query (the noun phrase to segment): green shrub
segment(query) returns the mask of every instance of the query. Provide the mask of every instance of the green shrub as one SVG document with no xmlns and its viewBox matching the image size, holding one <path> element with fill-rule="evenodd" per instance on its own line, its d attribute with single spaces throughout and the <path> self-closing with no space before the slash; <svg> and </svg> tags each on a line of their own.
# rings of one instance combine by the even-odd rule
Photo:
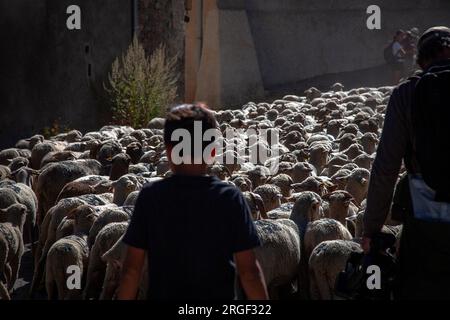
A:
<svg viewBox="0 0 450 320">
<path fill-rule="evenodd" d="M 149 59 L 146 56 L 143 48 L 135 36 L 125 55 L 115 60 L 108 78 L 108 84 L 106 88 L 111 100 L 111 107 L 113 123 L 121 125 L 129 125 L 135 128 L 145 127 L 152 118 L 162 115 L 169 104 L 175 101 L 177 93 L 177 89 L 178 75 L 175 68 L 176 66 L 177 56 L 168 59 L 165 47 L 162 45 L 156 49 Z"/>
</svg>

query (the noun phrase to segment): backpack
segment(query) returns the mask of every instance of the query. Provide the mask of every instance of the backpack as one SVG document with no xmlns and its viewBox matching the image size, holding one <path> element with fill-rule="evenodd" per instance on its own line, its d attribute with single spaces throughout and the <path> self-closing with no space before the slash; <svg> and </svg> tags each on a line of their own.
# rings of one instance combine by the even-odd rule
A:
<svg viewBox="0 0 450 320">
<path fill-rule="evenodd" d="M 391 42 L 386 48 L 385 46 L 384 53 L 384 58 L 387 63 L 391 63 L 395 61 L 395 56 L 393 54 L 393 43 L 395 42 Z"/>
<path fill-rule="evenodd" d="M 450 172 L 447 167 L 448 165 L 448 158 L 444 155 L 450 148 L 450 64 L 442 66 L 435 66 L 426 71 L 416 82 L 413 94 L 412 109 L 412 123 L 414 130 L 414 153 L 417 159 L 423 179 L 428 186 L 435 191 L 435 201 L 440 202 L 450 202 Z"/>
</svg>

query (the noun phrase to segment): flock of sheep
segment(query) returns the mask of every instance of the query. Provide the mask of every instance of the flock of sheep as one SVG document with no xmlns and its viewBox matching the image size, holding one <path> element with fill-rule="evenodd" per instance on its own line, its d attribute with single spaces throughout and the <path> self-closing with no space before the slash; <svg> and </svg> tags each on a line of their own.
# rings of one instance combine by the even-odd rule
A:
<svg viewBox="0 0 450 320">
<path fill-rule="evenodd" d="M 290 95 L 270 103 L 248 103 L 238 110 L 223 110 L 215 112 L 220 130 L 249 128 L 276 130 L 280 138 L 279 171 L 272 176 L 267 163 L 251 164 L 238 161 L 239 153 L 232 153 L 237 158 L 232 163 L 211 165 L 208 172 L 238 187 L 245 195 L 263 245 L 256 250 L 272 300 L 290 297 L 305 299 L 335 299 L 334 284 L 337 274 L 343 269 L 349 254 L 362 251 L 358 242 L 362 233 L 362 222 L 370 172 L 383 122 L 386 106 L 393 87 L 345 89 L 337 82 L 326 93 L 310 87 L 303 96 Z M 124 256 L 124 245 L 120 240 L 127 228 L 137 195 L 142 186 L 170 175 L 162 134 L 164 120 L 156 117 L 143 129 L 120 126 L 106 126 L 97 131 L 84 134 L 75 130 L 46 139 L 40 134 L 18 141 L 15 147 L 0 151 L 0 299 L 9 299 L 19 272 L 25 243 L 30 243 L 34 260 L 33 278 L 30 289 L 32 295 L 45 290 L 49 299 L 113 299 L 117 288 Z M 81 288 L 68 289 L 68 267 L 76 265 L 81 272 Z M 146 275 L 144 271 L 139 298 L 145 298 Z M 236 136 L 227 145 L 237 144 L 247 138 Z M 389 231 L 398 234 L 400 226 L 389 226 Z M 260 147 L 270 149 L 259 140 Z"/>
</svg>

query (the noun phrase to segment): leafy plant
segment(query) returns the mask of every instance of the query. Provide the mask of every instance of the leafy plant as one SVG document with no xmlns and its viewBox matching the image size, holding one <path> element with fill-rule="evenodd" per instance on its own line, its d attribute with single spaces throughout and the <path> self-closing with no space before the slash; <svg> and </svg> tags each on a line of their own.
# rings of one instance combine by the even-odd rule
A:
<svg viewBox="0 0 450 320">
<path fill-rule="evenodd" d="M 162 115 L 167 106 L 175 101 L 177 94 L 178 73 L 176 71 L 177 56 L 168 59 L 166 49 L 164 45 L 159 46 L 153 53 L 149 59 L 146 56 L 144 49 L 135 36 L 127 52 L 120 58 L 118 58 L 113 62 L 111 71 L 108 77 L 108 85 L 105 87 L 110 97 L 113 123 L 121 125 L 129 125 L 136 128 L 145 127 L 152 118 Z"/>
<path fill-rule="evenodd" d="M 43 128 L 41 132 L 44 136 L 47 140 L 48 139 L 57 135 L 61 133 L 66 133 L 70 131 L 71 130 L 68 126 L 61 123 L 61 119 L 59 118 L 54 120 L 51 126 L 47 126 Z"/>
</svg>

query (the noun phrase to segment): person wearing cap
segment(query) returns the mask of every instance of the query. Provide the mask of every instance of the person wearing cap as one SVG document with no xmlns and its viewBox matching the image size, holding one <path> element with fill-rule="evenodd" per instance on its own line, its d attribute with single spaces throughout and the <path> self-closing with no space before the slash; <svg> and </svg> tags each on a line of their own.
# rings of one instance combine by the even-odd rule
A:
<svg viewBox="0 0 450 320">
<path fill-rule="evenodd" d="M 397 86 L 393 91 L 388 104 L 381 136 L 371 173 L 364 220 L 362 246 L 366 254 L 370 249 L 370 238 L 380 232 L 390 212 L 394 189 L 403 162 L 408 174 L 420 174 L 417 159 L 414 154 L 413 147 L 414 128 L 412 124 L 411 112 L 414 88 L 420 76 L 411 78 Z M 419 219 L 411 213 L 404 216 L 399 252 L 399 268 L 395 298 L 400 299 L 450 299 L 450 223 L 440 222 L 431 222 Z M 424 74 L 428 70 L 433 67 L 450 65 L 450 29 L 446 27 L 433 27 L 424 32 L 418 42 L 417 62 Z M 406 207 L 413 213 L 411 196 Z"/>
<path fill-rule="evenodd" d="M 216 146 L 203 137 L 217 129 L 217 122 L 213 113 L 201 104 L 184 104 L 172 108 L 167 115 L 164 128 L 164 141 L 172 175 L 161 180 L 146 185 L 139 193 L 128 229 L 122 240 L 128 247 L 123 267 L 122 277 L 117 295 L 117 299 L 135 299 L 139 288 L 143 266 L 147 258 L 148 285 L 147 298 L 159 300 L 231 300 L 236 298 L 235 280 L 239 279 L 242 288 L 248 299 L 266 300 L 268 296 L 262 271 L 253 250 L 261 244 L 250 214 L 250 210 L 241 192 L 235 187 L 207 174 L 207 166 L 214 160 Z"/>
</svg>

